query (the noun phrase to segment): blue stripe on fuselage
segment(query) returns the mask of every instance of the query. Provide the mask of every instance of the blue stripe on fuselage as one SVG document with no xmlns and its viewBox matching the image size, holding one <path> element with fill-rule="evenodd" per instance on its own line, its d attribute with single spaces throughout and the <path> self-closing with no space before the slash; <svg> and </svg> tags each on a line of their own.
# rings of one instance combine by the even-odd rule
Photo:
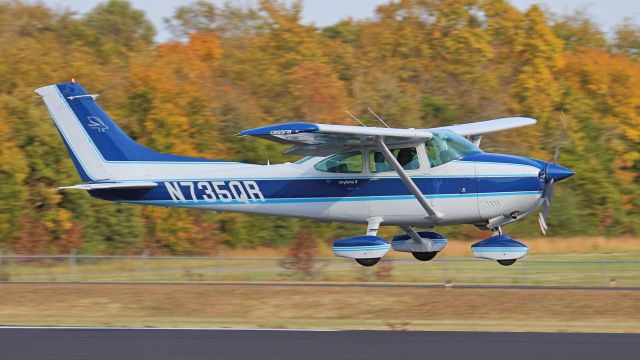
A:
<svg viewBox="0 0 640 360">
<path fill-rule="evenodd" d="M 229 202 L 207 202 L 203 200 L 199 200 L 195 201 L 191 200 L 177 202 L 172 200 L 120 200 L 124 202 L 163 206 L 196 206 L 219 205 L 230 205 L 265 204 L 284 204 L 307 203 L 326 203 L 349 202 L 377 201 L 404 200 L 415 201 L 414 195 L 404 195 L 400 196 L 388 196 L 366 197 L 330 197 L 308 198 L 294 198 L 272 199 L 267 198 L 264 202 L 260 201 L 250 200 L 245 201 L 233 200 Z M 489 196 L 493 197 L 500 196 L 542 195 L 542 191 L 524 191 L 522 192 L 505 192 L 477 194 L 477 196 Z M 472 197 L 476 194 L 443 194 L 441 195 L 426 195 L 425 197 L 429 199 L 456 198 Z"/>
<path fill-rule="evenodd" d="M 385 178 L 374 180 L 359 178 L 344 178 L 342 179 L 316 179 L 246 180 L 255 182 L 267 203 L 288 202 L 295 202 L 299 199 L 304 202 L 319 201 L 363 201 L 369 197 L 385 200 L 411 198 L 411 194 L 399 178 Z M 477 179 L 477 191 L 475 187 L 476 179 L 467 177 L 455 178 L 418 178 L 414 180 L 421 189 L 427 189 L 425 196 L 429 198 L 446 198 L 483 196 L 499 194 L 524 194 L 539 193 L 542 189 L 537 177 L 529 177 L 501 177 L 481 178 Z M 102 190 L 91 191 L 91 195 L 107 200 L 145 202 L 173 201 L 163 181 L 158 186 L 150 189 Z M 198 187 L 199 181 L 171 181 L 172 185 L 180 190 L 187 201 L 193 200 L 189 183 L 193 183 L 194 198 L 204 203 L 206 186 Z M 229 190 L 228 181 L 224 181 L 223 190 Z M 216 203 L 223 203 L 218 196 Z M 258 200 L 249 202 L 262 202 Z"/>
</svg>

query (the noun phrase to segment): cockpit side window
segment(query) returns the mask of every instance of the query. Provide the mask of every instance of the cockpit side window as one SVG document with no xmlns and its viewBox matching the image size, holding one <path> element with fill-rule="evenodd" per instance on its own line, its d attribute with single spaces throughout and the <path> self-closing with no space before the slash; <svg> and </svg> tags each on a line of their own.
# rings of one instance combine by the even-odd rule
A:
<svg viewBox="0 0 640 360">
<path fill-rule="evenodd" d="M 420 168 L 419 160 L 416 148 L 412 147 L 408 148 L 391 149 L 391 152 L 405 170 L 415 170 Z M 370 168 L 372 173 L 386 172 L 395 170 L 386 160 L 383 154 L 378 151 L 371 151 L 369 154 Z"/>
<path fill-rule="evenodd" d="M 314 166 L 316 170 L 333 173 L 361 173 L 363 170 L 363 160 L 362 153 L 358 151 L 351 152 L 339 153 L 334 155 L 319 162 Z"/>
<path fill-rule="evenodd" d="M 430 140 L 425 142 L 428 159 L 431 167 L 436 167 L 457 159 L 469 154 L 481 152 L 483 151 L 465 138 L 450 131 L 441 130 L 439 131 L 432 131 L 434 137 Z"/>
</svg>

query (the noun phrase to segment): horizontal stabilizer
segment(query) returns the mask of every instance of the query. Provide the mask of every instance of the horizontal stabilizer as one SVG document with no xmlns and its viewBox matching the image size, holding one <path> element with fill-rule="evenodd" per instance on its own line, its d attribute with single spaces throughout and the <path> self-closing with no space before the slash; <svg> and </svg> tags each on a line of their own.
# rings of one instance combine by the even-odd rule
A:
<svg viewBox="0 0 640 360">
<path fill-rule="evenodd" d="M 135 182 L 107 182 L 89 183 L 81 184 L 70 186 L 64 186 L 56 188 L 59 190 L 65 190 L 69 189 L 74 190 L 95 190 L 118 189 L 137 189 L 152 188 L 157 186 L 158 184 L 154 182 L 150 181 L 137 181 Z"/>
</svg>

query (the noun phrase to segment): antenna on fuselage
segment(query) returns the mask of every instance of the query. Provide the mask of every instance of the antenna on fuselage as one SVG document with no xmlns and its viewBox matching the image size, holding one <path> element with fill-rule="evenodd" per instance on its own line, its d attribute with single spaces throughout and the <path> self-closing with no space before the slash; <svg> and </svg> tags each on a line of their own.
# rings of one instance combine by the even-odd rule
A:
<svg viewBox="0 0 640 360">
<path fill-rule="evenodd" d="M 345 112 L 349 115 L 355 120 L 359 123 L 364 127 L 367 127 L 364 123 L 360 121 L 357 117 L 350 113 L 349 111 L 345 110 Z"/>
<path fill-rule="evenodd" d="M 390 128 L 390 126 L 385 122 L 384 121 L 384 120 L 375 113 L 371 108 L 367 108 L 378 120 L 388 128 Z"/>
<path fill-rule="evenodd" d="M 269 156 L 268 149 L 265 148 L 265 151 L 267 159 L 267 164 L 265 165 L 269 166 L 270 164 L 270 160 Z"/>
</svg>

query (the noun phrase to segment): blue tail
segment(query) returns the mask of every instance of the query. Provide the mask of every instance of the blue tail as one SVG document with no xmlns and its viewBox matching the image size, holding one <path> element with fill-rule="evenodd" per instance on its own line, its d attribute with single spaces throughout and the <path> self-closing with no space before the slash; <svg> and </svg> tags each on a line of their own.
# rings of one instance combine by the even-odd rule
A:
<svg viewBox="0 0 640 360">
<path fill-rule="evenodd" d="M 137 143 L 123 132 L 95 100 L 96 95 L 89 95 L 79 83 L 69 82 L 42 87 L 35 91 L 43 98 L 83 181 L 89 181 L 107 179 L 116 175 L 108 169 L 110 163 L 148 163 L 169 162 L 173 163 L 224 162 L 215 160 L 159 153 Z"/>
</svg>

